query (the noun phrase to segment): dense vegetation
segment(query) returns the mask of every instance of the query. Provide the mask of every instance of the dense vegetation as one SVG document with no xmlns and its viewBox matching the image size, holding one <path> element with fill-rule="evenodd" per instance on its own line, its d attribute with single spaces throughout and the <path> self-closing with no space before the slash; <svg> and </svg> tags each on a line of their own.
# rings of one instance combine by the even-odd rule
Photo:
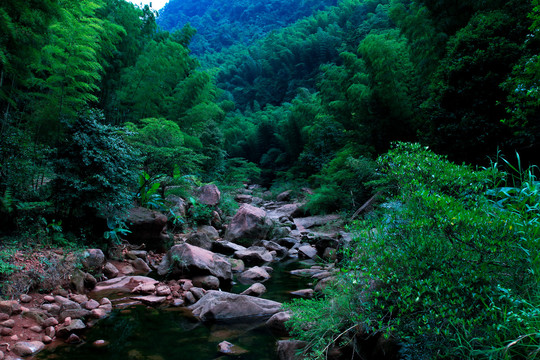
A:
<svg viewBox="0 0 540 360">
<path fill-rule="evenodd" d="M 540 91 L 540 0 L 480 1 L 419 0 L 261 1 L 171 1 L 159 15 L 149 7 L 139 8 L 123 0 L 14 0 L 0 4 L 0 233 L 4 242 L 68 245 L 112 242 L 126 232 L 125 213 L 134 204 L 166 211 L 164 185 L 175 185 L 180 193 L 191 184 L 214 181 L 237 185 L 246 180 L 281 187 L 311 186 L 316 190 L 305 210 L 311 213 L 337 211 L 352 213 L 376 191 L 382 190 L 391 207 L 352 226 L 359 232 L 356 250 L 344 255 L 344 285 L 333 301 L 308 303 L 306 310 L 336 304 L 335 315 L 299 335 L 327 340 L 356 324 L 365 324 L 367 331 L 400 338 L 404 355 L 412 357 L 502 357 L 530 353 L 533 358 L 538 348 L 536 321 L 537 228 L 538 190 L 534 167 L 524 176 L 513 160 L 494 164 L 498 151 L 509 156 L 518 151 L 524 169 L 538 162 Z M 358 297 L 368 280 L 376 280 L 379 288 L 364 299 Z M 390 149 L 395 141 L 412 141 L 423 145 L 399 145 Z M 183 219 L 169 211 L 171 223 L 182 223 Z M 322 351 L 326 345 L 322 340 L 312 351 Z M 13 270 L 4 267 L 0 256 L 0 273 Z"/>
</svg>

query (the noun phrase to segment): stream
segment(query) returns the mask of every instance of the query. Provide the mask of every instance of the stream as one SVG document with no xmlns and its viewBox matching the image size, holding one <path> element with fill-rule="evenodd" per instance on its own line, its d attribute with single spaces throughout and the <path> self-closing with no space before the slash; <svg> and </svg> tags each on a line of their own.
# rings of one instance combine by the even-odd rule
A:
<svg viewBox="0 0 540 360">
<path fill-rule="evenodd" d="M 79 345 L 70 345 L 60 344 L 55 347 L 51 347 L 36 356 L 34 360 L 69 360 L 169 360 L 173 359 L 192 360 L 202 360 L 224 358 L 252 360 L 277 360 L 276 347 L 277 338 L 269 331 L 263 322 L 224 324 L 218 323 L 206 324 L 195 319 L 185 307 L 159 309 L 151 308 L 141 305 L 137 305 L 119 310 L 114 310 L 112 314 L 84 333 L 84 342 Z M 264 283 L 268 291 L 261 297 L 283 303 L 292 299 L 291 291 L 307 288 L 312 279 L 294 276 L 289 273 L 290 270 L 307 267 L 314 264 L 292 260 L 272 264 L 274 269 L 271 278 Z M 239 346 L 246 350 L 245 354 L 234 356 L 221 355 L 217 350 L 217 344 L 225 340 Z M 230 292 L 239 293 L 250 286 L 236 283 Z M 97 340 L 105 340 L 107 344 L 102 347 L 97 347 L 92 343 Z"/>
</svg>

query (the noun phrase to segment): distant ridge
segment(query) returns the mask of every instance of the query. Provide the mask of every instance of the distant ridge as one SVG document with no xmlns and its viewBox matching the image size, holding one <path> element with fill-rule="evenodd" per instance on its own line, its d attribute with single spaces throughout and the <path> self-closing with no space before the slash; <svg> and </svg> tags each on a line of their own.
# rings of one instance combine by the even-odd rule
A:
<svg viewBox="0 0 540 360">
<path fill-rule="evenodd" d="M 197 1 L 170 0 L 160 12 L 157 21 L 158 25 L 164 30 L 173 31 L 181 28 L 188 23 L 197 30 L 197 34 L 190 45 L 191 52 L 198 54 L 217 52 L 234 44 L 249 44 L 265 35 L 273 30 L 284 27 L 319 10 L 323 10 L 337 4 L 338 0 L 303 0 L 299 1 L 279 0 L 201 0 Z"/>
</svg>

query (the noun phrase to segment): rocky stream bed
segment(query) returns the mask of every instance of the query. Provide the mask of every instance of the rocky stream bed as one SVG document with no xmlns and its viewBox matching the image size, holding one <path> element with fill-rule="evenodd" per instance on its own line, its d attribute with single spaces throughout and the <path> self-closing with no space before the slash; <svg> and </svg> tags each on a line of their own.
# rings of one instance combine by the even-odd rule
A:
<svg viewBox="0 0 540 360">
<path fill-rule="evenodd" d="M 143 208 L 134 208 L 129 216 L 135 230 L 129 245 L 124 246 L 113 259 L 98 249 L 88 249 L 83 256 L 83 269 L 73 271 L 70 289 L 58 289 L 52 293 L 22 295 L 19 299 L 0 302 L 0 332 L 2 336 L 0 359 L 30 358 L 35 359 L 211 359 L 227 356 L 244 359 L 293 359 L 298 343 L 289 340 L 284 324 L 290 315 L 282 310 L 281 303 L 295 297 L 311 297 L 333 279 L 336 251 L 351 239 L 347 233 L 337 230 L 329 231 L 329 223 L 339 222 L 339 216 L 300 217 L 300 204 L 290 202 L 290 192 L 279 194 L 277 201 L 265 202 L 251 195 L 249 188 L 235 198 L 241 206 L 227 226 L 216 221 L 186 234 L 176 234 L 173 246 L 164 249 L 167 220 L 162 214 Z M 199 201 L 219 210 L 220 192 L 215 186 L 211 185 L 199 191 Z M 101 274 L 98 280 L 93 274 Z M 327 231 L 320 231 L 322 225 Z"/>
</svg>

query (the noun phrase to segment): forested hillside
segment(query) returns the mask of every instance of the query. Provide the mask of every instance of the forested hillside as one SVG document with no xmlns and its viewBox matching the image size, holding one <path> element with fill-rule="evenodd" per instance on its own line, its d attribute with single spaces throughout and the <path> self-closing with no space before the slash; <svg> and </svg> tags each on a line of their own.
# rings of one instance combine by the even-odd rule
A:
<svg viewBox="0 0 540 360">
<path fill-rule="evenodd" d="M 337 0 L 310 0 L 296 1 L 272 0 L 268 1 L 254 0 L 238 0 L 234 1 L 218 0 L 184 1 L 180 0 L 170 0 L 161 11 L 157 22 L 164 30 L 171 31 L 183 28 L 187 24 L 196 29 L 197 33 L 189 48 L 196 54 L 203 54 L 209 52 L 218 52 L 236 44 L 247 45 L 258 39 L 262 38 L 273 30 L 285 27 L 299 19 L 312 15 L 314 11 L 324 9 L 329 6 L 337 4 Z"/>
<path fill-rule="evenodd" d="M 349 216 L 377 192 L 406 203 L 406 207 L 372 225 L 393 233 L 383 226 L 385 219 L 398 223 L 404 219 L 430 218 L 434 222 L 417 224 L 454 244 L 463 244 L 449 210 L 442 218 L 436 198 L 445 198 L 462 220 L 473 217 L 469 239 L 476 228 L 485 240 L 499 230 L 499 244 L 472 244 L 476 255 L 464 258 L 470 271 L 485 271 L 476 284 L 492 281 L 496 266 L 513 269 L 521 255 L 536 263 L 535 243 L 523 245 L 527 255 L 497 246 L 519 235 L 506 233 L 517 226 L 506 224 L 506 210 L 522 222 L 521 233 L 535 237 L 532 214 L 538 207 L 535 167 L 525 176 L 509 174 L 540 163 L 540 0 L 438 0 L 170 1 L 160 13 L 120 0 L 14 0 L 0 4 L 0 235 L 12 244 L 31 243 L 64 246 L 75 244 L 100 244 L 105 247 L 129 232 L 126 214 L 135 204 L 167 213 L 170 223 L 183 224 L 183 215 L 174 213 L 165 200 L 166 188 L 189 199 L 189 188 L 213 181 L 231 189 L 250 182 L 276 189 L 311 187 L 315 192 L 301 209 L 306 215 L 338 211 Z M 494 330 L 481 327 L 485 318 L 478 319 L 480 332 L 470 332 L 484 349 Z M 498 154 L 511 159 L 501 169 L 505 176 L 476 172 L 473 167 L 497 169 Z M 485 212 L 497 213 L 496 230 L 484 229 Z M 394 234 L 413 247 L 412 226 Z M 427 330 L 421 347 L 434 356 L 430 341 L 438 337 Z M 209 217 L 210 211 L 190 198 L 196 216 Z M 529 283 L 525 277 L 517 279 L 506 276 L 504 286 Z M 507 199 L 530 185 L 525 201 Z M 374 249 L 382 256 L 374 260 L 382 264 L 391 260 L 377 248 L 364 248 L 365 254 Z M 452 249 L 444 259 L 453 269 L 461 266 L 447 259 L 460 257 Z M 481 205 L 498 201 L 498 208 L 487 206 L 473 211 L 473 201 Z M 505 250 L 510 258 L 501 260 L 492 254 Z M 375 274 L 392 282 L 392 271 Z M 383 317 L 385 312 L 374 304 L 370 311 Z M 484 269 L 475 267 L 486 258 L 491 259 Z M 447 178 L 454 173 L 464 177 L 454 181 Z M 415 142 L 422 145 L 394 145 L 399 142 Z M 464 323 L 473 310 L 458 318 Z M 446 169 L 438 174 L 434 162 Z M 532 297 L 519 296 L 522 305 Z M 449 161 L 465 164 L 463 168 L 451 165 Z M 396 269 L 407 268 L 401 263 L 394 263 Z M 432 184 L 444 176 L 441 186 Z M 455 346 L 451 339 L 444 349 Z M 406 252 L 397 241 L 396 249 Z M 401 335 L 412 336 L 405 328 Z M 504 344 L 513 334 L 497 343 Z"/>
</svg>

